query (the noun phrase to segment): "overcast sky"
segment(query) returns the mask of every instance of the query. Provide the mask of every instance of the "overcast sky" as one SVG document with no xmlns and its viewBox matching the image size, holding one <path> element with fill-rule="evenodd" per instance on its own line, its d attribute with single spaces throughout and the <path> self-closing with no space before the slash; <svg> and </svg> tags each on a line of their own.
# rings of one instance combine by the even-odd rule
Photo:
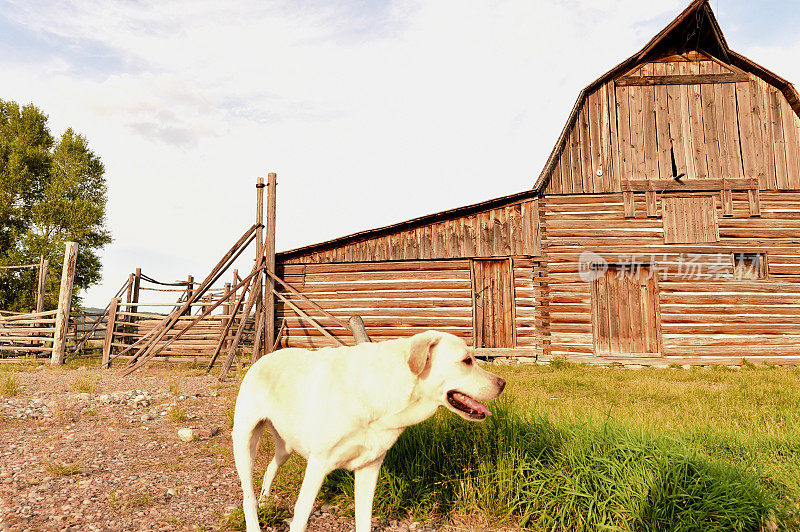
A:
<svg viewBox="0 0 800 532">
<path fill-rule="evenodd" d="M 163 281 L 203 276 L 254 219 L 255 180 L 271 171 L 278 172 L 277 249 L 284 250 L 438 211 L 528 189 L 540 171 L 581 88 L 645 44 L 688 4 L 688 0 L 607 0 L 449 1 L 257 2 L 192 0 L 35 2 L 0 0 L 0 99 L 35 104 L 48 114 L 54 135 L 71 126 L 86 137 L 105 164 L 109 189 L 108 224 L 115 240 L 103 251 L 104 281 L 84 294 L 86 305 L 103 307 L 135 267 Z M 730 46 L 795 83 L 800 82 L 800 2 L 776 0 L 711 0 Z"/>
</svg>

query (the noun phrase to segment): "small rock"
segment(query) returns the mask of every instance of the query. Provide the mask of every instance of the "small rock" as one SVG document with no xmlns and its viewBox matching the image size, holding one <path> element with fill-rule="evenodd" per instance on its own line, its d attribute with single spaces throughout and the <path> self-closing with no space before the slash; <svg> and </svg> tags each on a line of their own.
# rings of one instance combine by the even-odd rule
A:
<svg viewBox="0 0 800 532">
<path fill-rule="evenodd" d="M 169 498 L 173 497 L 177 494 L 176 493 L 175 489 L 171 488 L 169 488 L 166 493 L 166 496 Z"/>
<path fill-rule="evenodd" d="M 75 398 L 79 401 L 87 401 L 91 398 L 91 394 L 86 392 L 81 392 L 83 393 L 78 393 Z"/>
<path fill-rule="evenodd" d="M 195 437 L 194 430 L 187 428 L 183 428 L 178 430 L 178 436 L 183 442 L 188 442 L 192 441 Z"/>
<path fill-rule="evenodd" d="M 143 414 L 140 419 L 141 419 L 142 422 L 149 421 L 153 419 L 152 415 L 145 413 L 147 414 Z"/>
</svg>

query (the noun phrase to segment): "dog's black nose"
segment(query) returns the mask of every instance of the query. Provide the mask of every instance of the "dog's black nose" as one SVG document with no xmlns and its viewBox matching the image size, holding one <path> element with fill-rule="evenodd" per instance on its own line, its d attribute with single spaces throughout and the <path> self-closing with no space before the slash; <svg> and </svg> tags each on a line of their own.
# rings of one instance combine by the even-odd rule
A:
<svg viewBox="0 0 800 532">
<path fill-rule="evenodd" d="M 504 389 L 506 382 L 506 380 L 501 377 L 497 377 L 496 380 L 496 382 L 500 392 Z"/>
</svg>

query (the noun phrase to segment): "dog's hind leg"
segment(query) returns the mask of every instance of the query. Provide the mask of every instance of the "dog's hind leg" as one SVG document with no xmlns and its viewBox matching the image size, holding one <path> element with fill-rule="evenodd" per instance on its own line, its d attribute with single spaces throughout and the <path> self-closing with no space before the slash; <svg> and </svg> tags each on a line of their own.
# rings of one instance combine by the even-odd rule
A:
<svg viewBox="0 0 800 532">
<path fill-rule="evenodd" d="M 288 459 L 292 455 L 292 450 L 288 448 L 285 441 L 277 432 L 270 423 L 269 427 L 275 446 L 275 454 L 268 466 L 263 479 L 261 492 L 258 501 L 263 503 L 269 496 L 272 484 L 279 469 Z"/>
<path fill-rule="evenodd" d="M 369 464 L 359 469 L 355 470 L 355 506 L 356 532 L 369 532 L 371 528 L 372 508 L 375 489 L 381 466 L 385 457 L 385 454 Z"/>
<path fill-rule="evenodd" d="M 307 465 L 299 494 L 294 509 L 294 513 L 289 532 L 305 532 L 308 520 L 312 510 L 314 502 L 324 479 L 332 469 L 328 462 L 316 456 L 312 455 L 308 459 Z"/>
<path fill-rule="evenodd" d="M 257 512 L 257 504 L 253 486 L 253 466 L 259 440 L 264 427 L 264 420 L 242 419 L 249 416 L 235 417 L 232 434 L 234 459 L 238 475 L 239 475 L 243 492 L 243 507 L 247 532 L 253 532 L 260 531 Z"/>
</svg>

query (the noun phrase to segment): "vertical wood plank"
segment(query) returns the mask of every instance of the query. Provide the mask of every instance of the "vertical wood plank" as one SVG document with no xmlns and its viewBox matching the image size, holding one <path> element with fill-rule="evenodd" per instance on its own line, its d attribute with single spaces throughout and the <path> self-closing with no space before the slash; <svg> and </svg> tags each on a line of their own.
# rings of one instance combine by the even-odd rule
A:
<svg viewBox="0 0 800 532">
<path fill-rule="evenodd" d="M 750 217 L 757 217 L 761 216 L 760 201 L 760 192 L 758 188 L 752 188 L 748 190 L 748 195 L 749 213 Z"/>
<path fill-rule="evenodd" d="M 777 188 L 772 130 L 770 119 L 769 103 L 766 94 L 766 84 L 752 77 L 750 84 L 753 104 L 753 119 L 755 130 L 756 156 L 760 166 L 759 175 L 759 182 L 765 183 L 762 187 L 773 189 Z"/>
<path fill-rule="evenodd" d="M 67 242 L 65 245 L 65 250 L 58 304 L 53 341 L 53 349 L 51 355 L 51 365 L 59 365 L 64 363 L 65 359 L 66 338 L 68 330 L 73 285 L 76 266 L 78 248 L 78 244 L 74 242 Z"/>
<path fill-rule="evenodd" d="M 599 89 L 599 99 L 600 103 L 598 109 L 600 133 L 599 137 L 600 147 L 600 161 L 602 174 L 599 180 L 601 184 L 600 190 L 607 193 L 614 191 L 613 178 L 613 171 L 611 141 L 610 110 L 608 87 L 608 83 L 604 83 Z"/>
<path fill-rule="evenodd" d="M 722 198 L 722 209 L 724 217 L 729 217 L 733 216 L 733 208 L 732 191 L 727 187 L 722 190 L 721 200 Z"/>
<path fill-rule="evenodd" d="M 776 181 L 777 188 L 784 190 L 789 189 L 789 179 L 787 171 L 786 143 L 783 128 L 781 101 L 784 97 L 775 88 L 769 87 L 767 91 L 770 113 L 770 121 L 772 133 L 773 145 L 772 150 L 774 154 Z"/>
<path fill-rule="evenodd" d="M 103 347 L 101 367 L 105 369 L 111 368 L 110 356 L 115 330 L 118 307 L 120 302 L 119 298 L 115 298 L 110 301 L 108 317 Z"/>
<path fill-rule="evenodd" d="M 687 175 L 686 160 L 686 154 L 681 124 L 680 87 L 676 85 L 667 85 L 666 90 L 667 102 L 666 106 L 669 141 L 669 148 L 671 148 L 671 160 L 674 156 L 674 159 L 677 175 Z M 665 71 L 667 75 L 673 75 L 675 71 L 675 67 L 674 63 L 665 63 Z"/>
<path fill-rule="evenodd" d="M 699 179 L 705 179 L 709 177 L 709 168 L 707 158 L 707 147 L 705 143 L 704 130 L 704 111 L 700 85 L 688 85 L 689 95 L 689 114 L 690 134 L 692 139 L 694 164 L 695 170 Z"/>
<path fill-rule="evenodd" d="M 618 166 L 619 170 L 618 181 L 623 182 L 634 178 L 632 170 L 631 155 L 632 148 L 630 131 L 631 125 L 629 94 L 629 87 L 623 86 L 618 86 L 615 90 L 617 113 L 619 152 L 620 163 Z"/>
<path fill-rule="evenodd" d="M 588 108 L 588 128 L 590 147 L 590 171 L 587 178 L 591 181 L 591 186 L 590 190 L 594 192 L 604 192 L 603 159 L 603 155 L 602 130 L 604 123 L 601 112 L 601 92 L 604 88 L 601 86 L 590 94 L 587 100 L 586 104 Z"/>
<path fill-rule="evenodd" d="M 634 193 L 630 190 L 625 190 L 623 193 L 623 198 L 624 218 L 635 218 L 635 200 Z"/>
<path fill-rule="evenodd" d="M 581 191 L 590 193 L 594 192 L 594 184 L 591 151 L 592 151 L 589 127 L 589 105 L 587 99 L 581 108 L 579 113 L 578 120 L 580 127 L 579 143 L 581 158 Z"/>
<path fill-rule="evenodd" d="M 800 120 L 788 103 L 781 95 L 781 106 L 787 163 L 787 185 L 789 189 L 800 189 Z"/>
<path fill-rule="evenodd" d="M 742 158 L 743 177 L 749 177 L 758 178 L 761 186 L 766 187 L 767 183 L 765 182 L 763 174 L 759 178 L 759 169 L 756 158 L 756 148 L 753 118 L 753 106 L 750 88 L 750 84 L 746 82 L 740 82 L 735 84 L 737 118 L 739 129 L 739 136 Z"/>
<path fill-rule="evenodd" d="M 645 192 L 646 208 L 646 214 L 648 218 L 658 217 L 658 204 L 657 195 L 655 190 L 649 190 Z"/>
<path fill-rule="evenodd" d="M 647 176 L 647 169 L 645 161 L 646 148 L 645 147 L 645 131 L 643 105 L 643 99 L 645 98 L 644 87 L 632 86 L 629 90 L 630 122 L 631 154 L 630 152 L 631 164 L 631 171 L 632 179 L 646 179 L 653 176 Z"/>
</svg>

